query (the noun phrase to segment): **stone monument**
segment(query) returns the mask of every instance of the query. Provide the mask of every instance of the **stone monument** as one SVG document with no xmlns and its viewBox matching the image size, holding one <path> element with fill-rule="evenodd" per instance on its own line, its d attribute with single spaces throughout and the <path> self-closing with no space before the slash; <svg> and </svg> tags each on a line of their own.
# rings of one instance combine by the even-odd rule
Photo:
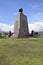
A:
<svg viewBox="0 0 43 65">
<path fill-rule="evenodd" d="M 23 14 L 23 9 L 21 8 L 20 7 L 18 15 L 15 17 L 14 30 L 14 34 L 12 36 L 15 38 L 25 38 L 29 36 L 29 32 L 28 25 L 27 16 Z"/>
</svg>

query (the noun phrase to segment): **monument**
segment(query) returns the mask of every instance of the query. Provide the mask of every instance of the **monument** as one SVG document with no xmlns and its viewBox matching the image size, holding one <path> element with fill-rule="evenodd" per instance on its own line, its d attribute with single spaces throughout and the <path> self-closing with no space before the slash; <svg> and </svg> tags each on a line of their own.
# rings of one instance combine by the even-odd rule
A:
<svg viewBox="0 0 43 65">
<path fill-rule="evenodd" d="M 17 14 L 15 18 L 14 29 L 14 34 L 10 37 L 17 38 L 25 38 L 29 36 L 29 32 L 28 25 L 27 16 L 23 14 L 23 9 L 21 7 L 19 10 L 18 16 Z"/>
</svg>

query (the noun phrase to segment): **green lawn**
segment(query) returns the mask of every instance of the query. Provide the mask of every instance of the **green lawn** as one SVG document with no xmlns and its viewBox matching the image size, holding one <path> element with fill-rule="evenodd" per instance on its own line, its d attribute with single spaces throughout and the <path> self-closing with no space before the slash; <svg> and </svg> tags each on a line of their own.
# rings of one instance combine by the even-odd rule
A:
<svg viewBox="0 0 43 65">
<path fill-rule="evenodd" d="M 23 38 L 25 39 L 21 38 L 23 39 L 0 39 L 0 65 L 43 65 L 43 38 Z"/>
</svg>

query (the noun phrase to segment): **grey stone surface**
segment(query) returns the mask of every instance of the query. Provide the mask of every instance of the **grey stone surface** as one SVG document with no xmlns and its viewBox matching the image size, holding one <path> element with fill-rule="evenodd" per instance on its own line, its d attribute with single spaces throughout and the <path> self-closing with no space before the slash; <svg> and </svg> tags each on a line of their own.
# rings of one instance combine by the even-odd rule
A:
<svg viewBox="0 0 43 65">
<path fill-rule="evenodd" d="M 15 17 L 14 30 L 14 35 L 13 33 L 12 37 L 17 38 L 24 38 L 28 36 L 29 35 L 29 31 L 28 26 L 27 16 L 25 15 L 21 12 L 20 11 L 16 17 Z"/>
</svg>

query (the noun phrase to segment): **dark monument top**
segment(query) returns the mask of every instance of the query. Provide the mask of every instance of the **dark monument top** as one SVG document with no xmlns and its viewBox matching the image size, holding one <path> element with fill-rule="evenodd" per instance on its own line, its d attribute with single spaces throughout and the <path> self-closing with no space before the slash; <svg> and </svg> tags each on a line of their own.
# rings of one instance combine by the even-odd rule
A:
<svg viewBox="0 0 43 65">
<path fill-rule="evenodd" d="M 21 12 L 22 14 L 23 10 L 22 7 L 21 9 L 20 7 L 19 12 Z"/>
</svg>

